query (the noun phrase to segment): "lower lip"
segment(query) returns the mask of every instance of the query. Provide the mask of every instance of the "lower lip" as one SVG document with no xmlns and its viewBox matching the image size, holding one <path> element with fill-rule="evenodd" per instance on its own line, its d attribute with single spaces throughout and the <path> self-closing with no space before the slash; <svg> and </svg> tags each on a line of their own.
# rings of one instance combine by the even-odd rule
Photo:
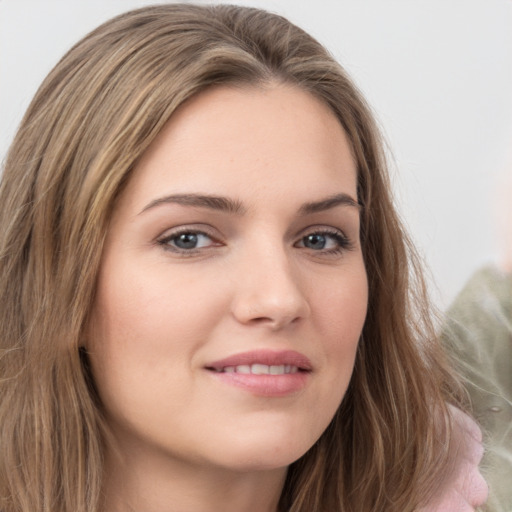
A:
<svg viewBox="0 0 512 512">
<path fill-rule="evenodd" d="M 209 371 L 214 377 L 230 385 L 241 388 L 255 395 L 267 397 L 282 397 L 294 394 L 300 391 L 306 386 L 310 372 L 299 372 L 291 374 L 273 375 L 265 374 L 261 375 L 234 373 L 226 373 Z"/>
</svg>

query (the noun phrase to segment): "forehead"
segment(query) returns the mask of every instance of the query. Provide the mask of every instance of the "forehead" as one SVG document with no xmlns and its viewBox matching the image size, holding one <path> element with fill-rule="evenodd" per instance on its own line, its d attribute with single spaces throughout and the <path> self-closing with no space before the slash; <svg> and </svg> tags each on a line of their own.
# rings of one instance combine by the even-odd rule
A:
<svg viewBox="0 0 512 512">
<path fill-rule="evenodd" d="M 231 192 L 241 200 L 255 198 L 264 194 L 276 200 L 286 191 L 301 200 L 310 200 L 312 195 L 325 196 L 340 192 L 356 195 L 356 167 L 349 142 L 340 122 L 326 105 L 311 94 L 296 87 L 285 85 L 273 85 L 262 88 L 215 87 L 199 94 L 184 104 L 177 110 L 137 164 L 128 186 L 131 196 L 138 195 L 141 201 L 163 192 L 182 193 L 199 192 L 225 195 Z"/>
</svg>

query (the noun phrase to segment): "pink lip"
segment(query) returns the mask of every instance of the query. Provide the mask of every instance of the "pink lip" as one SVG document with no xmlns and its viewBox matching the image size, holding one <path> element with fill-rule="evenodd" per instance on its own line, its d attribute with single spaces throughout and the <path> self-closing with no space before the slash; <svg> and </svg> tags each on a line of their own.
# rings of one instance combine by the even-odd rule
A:
<svg viewBox="0 0 512 512">
<path fill-rule="evenodd" d="M 281 397 L 296 393 L 306 386 L 313 368 L 310 360 L 305 356 L 295 351 L 281 351 L 257 350 L 233 355 L 223 359 L 205 365 L 205 369 L 210 371 L 211 375 L 225 383 L 244 389 L 252 394 L 267 397 Z M 289 366 L 298 368 L 297 373 L 287 373 L 275 375 L 271 374 L 226 373 L 222 371 L 227 367 L 248 366 L 258 364 L 270 366 Z"/>
</svg>

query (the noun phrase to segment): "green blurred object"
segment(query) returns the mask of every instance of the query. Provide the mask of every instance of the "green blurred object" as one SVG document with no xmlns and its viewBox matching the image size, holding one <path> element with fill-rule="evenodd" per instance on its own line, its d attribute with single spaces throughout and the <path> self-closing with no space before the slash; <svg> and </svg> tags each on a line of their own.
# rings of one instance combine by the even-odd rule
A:
<svg viewBox="0 0 512 512">
<path fill-rule="evenodd" d="M 442 338 L 464 379 L 471 398 L 474 414 L 483 429 L 486 452 L 481 465 L 481 471 L 489 485 L 489 499 L 484 509 L 488 512 L 512 512 L 512 276 L 505 274 L 495 267 L 485 267 L 474 274 L 447 311 L 445 324 L 442 331 Z"/>
</svg>

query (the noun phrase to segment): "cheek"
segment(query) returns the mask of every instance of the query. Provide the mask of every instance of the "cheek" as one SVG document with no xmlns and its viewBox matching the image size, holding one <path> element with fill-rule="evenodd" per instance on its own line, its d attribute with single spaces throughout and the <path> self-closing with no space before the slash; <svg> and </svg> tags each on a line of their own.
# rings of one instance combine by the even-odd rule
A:
<svg viewBox="0 0 512 512">
<path fill-rule="evenodd" d="M 150 261 L 136 265 L 119 258 L 111 262 L 107 256 L 99 277 L 96 299 L 91 319 L 87 346 L 96 383 L 106 406 L 107 396 L 114 397 L 123 393 L 122 387 L 130 382 L 142 384 L 156 381 L 174 383 L 177 390 L 190 371 L 196 351 L 208 341 L 226 306 L 226 293 L 220 283 L 208 281 L 200 272 L 195 276 L 167 265 L 156 265 Z"/>
<path fill-rule="evenodd" d="M 363 266 L 359 271 L 351 274 L 343 280 L 343 285 L 326 287 L 317 302 L 317 317 L 321 321 L 317 327 L 323 341 L 324 356 L 328 377 L 322 384 L 324 388 L 322 392 L 329 402 L 333 411 L 338 408 L 348 387 L 353 371 L 359 341 L 366 317 L 368 297 L 367 280 Z"/>
<path fill-rule="evenodd" d="M 90 326 L 90 334 L 87 346 L 94 379 L 107 416 L 113 425 L 138 425 L 137 429 L 148 429 L 143 419 L 148 416 L 155 425 L 164 425 L 169 419 L 164 415 L 171 411 L 185 410 L 191 398 L 194 354 L 206 341 L 218 314 L 210 302 L 201 297 L 194 283 L 181 281 L 177 274 L 173 278 L 174 286 L 169 286 L 167 276 L 145 269 L 144 274 L 132 268 L 130 273 L 121 265 L 108 274 L 108 280 L 100 278 Z"/>
<path fill-rule="evenodd" d="M 220 290 L 214 285 L 205 289 L 205 279 L 191 279 L 190 273 L 176 271 L 164 265 L 142 264 L 138 266 L 119 262 L 115 265 L 109 265 L 108 259 L 99 280 L 95 311 L 95 319 L 97 323 L 96 337 L 125 346 L 132 344 L 134 350 L 138 348 L 149 355 L 148 348 L 167 350 L 173 347 L 177 348 L 190 346 L 191 338 L 196 337 L 199 330 L 211 328 L 215 318 L 219 316 L 218 310 L 223 299 Z"/>
<path fill-rule="evenodd" d="M 333 353 L 342 356 L 346 350 L 355 352 L 366 317 L 368 301 L 368 288 L 365 270 L 362 266 L 358 271 L 350 274 L 342 280 L 340 284 L 326 286 L 318 296 L 316 306 L 317 317 L 321 319 L 321 327 L 329 348 Z"/>
<path fill-rule="evenodd" d="M 349 279 L 343 279 L 343 286 L 333 286 L 325 282 L 322 292 L 315 295 L 313 316 L 314 322 L 314 332 L 318 337 L 317 342 L 321 349 L 322 355 L 319 367 L 321 376 L 317 381 L 310 407 L 315 413 L 309 415 L 305 423 L 312 438 L 319 438 L 334 416 L 344 397 L 352 376 L 358 344 L 366 316 L 368 292 L 365 272 L 361 271 Z"/>
</svg>

